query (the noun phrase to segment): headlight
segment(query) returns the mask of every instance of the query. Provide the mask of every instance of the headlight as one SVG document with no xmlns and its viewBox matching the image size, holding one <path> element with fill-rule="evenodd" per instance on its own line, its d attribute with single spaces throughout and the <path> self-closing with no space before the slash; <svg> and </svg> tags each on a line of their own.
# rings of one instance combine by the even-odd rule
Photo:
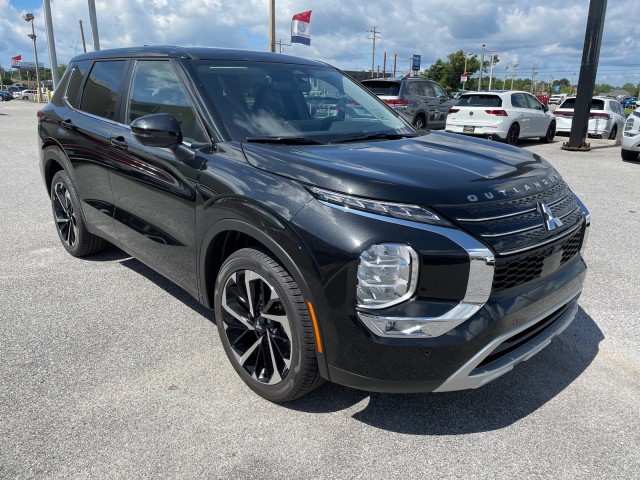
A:
<svg viewBox="0 0 640 480">
<path fill-rule="evenodd" d="M 381 201 L 362 198 L 329 191 L 313 187 L 308 187 L 309 191 L 320 200 L 330 203 L 339 205 L 346 207 L 405 220 L 447 227 L 453 227 L 449 222 L 428 209 L 417 205 L 404 204 Z"/>
<path fill-rule="evenodd" d="M 357 276 L 357 307 L 371 309 L 378 309 L 387 308 L 402 302 L 412 297 L 417 287 L 419 271 L 418 255 L 414 249 L 406 244 L 386 243 L 371 246 L 360 255 Z"/>
</svg>

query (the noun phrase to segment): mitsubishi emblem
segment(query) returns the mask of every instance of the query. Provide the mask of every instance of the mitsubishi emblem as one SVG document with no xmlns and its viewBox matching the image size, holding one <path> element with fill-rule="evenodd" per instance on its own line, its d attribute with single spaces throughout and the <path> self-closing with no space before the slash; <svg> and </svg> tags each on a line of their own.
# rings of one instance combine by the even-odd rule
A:
<svg viewBox="0 0 640 480">
<path fill-rule="evenodd" d="M 549 207 L 543 202 L 538 202 L 537 206 L 539 211 L 543 218 L 545 226 L 548 231 L 551 231 L 562 226 L 563 224 L 561 220 L 553 215 L 553 213 Z"/>
</svg>

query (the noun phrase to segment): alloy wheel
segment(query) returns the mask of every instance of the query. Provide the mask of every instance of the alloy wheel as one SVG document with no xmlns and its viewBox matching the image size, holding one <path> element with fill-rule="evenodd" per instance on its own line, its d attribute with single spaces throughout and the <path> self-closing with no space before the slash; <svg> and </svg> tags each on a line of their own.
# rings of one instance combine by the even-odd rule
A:
<svg viewBox="0 0 640 480">
<path fill-rule="evenodd" d="M 78 229 L 76 216 L 70 194 L 67 188 L 61 181 L 55 184 L 52 193 L 52 200 L 56 224 L 59 233 L 62 240 L 68 247 L 72 247 L 76 244 L 78 236 Z"/>
<path fill-rule="evenodd" d="M 224 331 L 236 361 L 253 379 L 263 384 L 274 385 L 281 382 L 288 375 L 292 356 L 291 329 L 288 315 L 278 294 L 270 283 L 256 272 L 249 270 L 237 270 L 230 276 L 225 284 L 221 303 L 223 316 L 222 320 Z"/>
</svg>

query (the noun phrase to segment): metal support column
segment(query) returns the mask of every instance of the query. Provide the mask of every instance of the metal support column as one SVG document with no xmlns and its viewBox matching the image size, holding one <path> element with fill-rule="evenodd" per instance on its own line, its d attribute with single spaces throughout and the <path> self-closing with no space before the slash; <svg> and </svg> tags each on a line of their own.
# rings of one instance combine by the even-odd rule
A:
<svg viewBox="0 0 640 480">
<path fill-rule="evenodd" d="M 59 82 L 58 65 L 55 46 L 55 42 L 52 21 L 50 4 L 49 0 L 43 0 L 43 6 L 44 12 L 48 46 L 50 59 L 53 88 L 55 90 Z"/>
<path fill-rule="evenodd" d="M 584 46 L 576 99 L 569 142 L 563 144 L 562 148 L 567 150 L 584 151 L 590 150 L 590 145 L 585 142 L 588 130 L 589 116 L 595 84 L 607 4 L 607 0 L 590 0 Z"/>
<path fill-rule="evenodd" d="M 99 51 L 100 49 L 98 29 L 96 10 L 95 4 L 95 0 L 88 0 L 89 13 L 91 26 L 94 46 L 94 51 Z"/>
</svg>

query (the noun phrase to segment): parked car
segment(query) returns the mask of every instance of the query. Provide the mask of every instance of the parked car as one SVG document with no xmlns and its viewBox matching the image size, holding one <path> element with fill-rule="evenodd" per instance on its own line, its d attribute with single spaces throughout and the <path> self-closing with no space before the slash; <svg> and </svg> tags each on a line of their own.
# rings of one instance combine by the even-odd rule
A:
<svg viewBox="0 0 640 480">
<path fill-rule="evenodd" d="M 548 104 L 550 99 L 548 95 L 544 94 L 536 94 L 535 96 L 538 101 L 543 104 Z"/>
<path fill-rule="evenodd" d="M 395 392 L 447 391 L 481 387 L 539 351 L 570 324 L 576 314 L 586 270 L 582 255 L 590 214 L 555 169 L 537 154 L 506 145 L 439 132 L 418 133 L 393 110 L 348 76 L 327 64 L 279 54 L 196 47 L 140 47 L 87 53 L 71 60 L 51 102 L 38 111 L 39 163 L 61 245 L 74 257 L 97 254 L 109 241 L 172 280 L 214 312 L 221 343 L 233 367 L 251 389 L 271 401 L 288 401 L 311 391 L 325 379 L 364 390 Z M 359 116 L 310 117 L 311 86 L 359 106 Z"/>
<path fill-rule="evenodd" d="M 420 77 L 404 77 L 402 78 L 379 78 L 362 80 L 362 84 L 374 93 L 395 110 L 402 115 L 404 119 L 418 129 L 441 129 L 445 127 L 447 113 L 450 107 L 455 103 L 455 99 L 450 99 L 443 88 L 437 82 Z"/>
<path fill-rule="evenodd" d="M 549 113 L 547 106 L 541 103 L 529 93 L 517 91 L 491 91 L 489 92 L 474 92 L 463 94 L 454 106 L 449 111 L 445 130 L 449 132 L 480 136 L 495 140 L 502 140 L 515 146 L 520 138 L 538 138 L 543 142 L 551 142 L 555 135 L 556 122 L 554 116 Z"/>
<path fill-rule="evenodd" d="M 5 101 L 13 100 L 13 95 L 9 92 L 4 90 L 0 90 L 0 102 Z"/>
<path fill-rule="evenodd" d="M 566 96 L 565 94 L 553 94 L 549 99 L 549 104 L 559 105 L 560 104 L 565 100 Z"/>
<path fill-rule="evenodd" d="M 622 106 L 625 108 L 634 108 L 636 103 L 638 99 L 637 97 L 628 97 L 621 101 Z"/>
<path fill-rule="evenodd" d="M 633 161 L 637 160 L 640 152 L 640 108 L 637 108 L 632 114 L 628 116 L 624 125 L 623 133 L 621 141 L 621 156 L 623 160 L 629 161 Z"/>
<path fill-rule="evenodd" d="M 588 126 L 588 135 L 595 138 L 603 138 L 616 139 L 618 132 L 622 130 L 626 117 L 625 113 L 622 106 L 617 100 L 593 97 L 591 104 Z M 553 112 L 557 120 L 557 132 L 561 134 L 568 134 L 571 130 L 573 116 L 577 98 L 568 98 Z"/>
<path fill-rule="evenodd" d="M 32 89 L 24 89 L 26 90 L 19 91 L 17 97 L 15 98 L 19 98 L 25 100 L 29 100 L 33 101 L 36 100 L 36 90 Z"/>
</svg>

